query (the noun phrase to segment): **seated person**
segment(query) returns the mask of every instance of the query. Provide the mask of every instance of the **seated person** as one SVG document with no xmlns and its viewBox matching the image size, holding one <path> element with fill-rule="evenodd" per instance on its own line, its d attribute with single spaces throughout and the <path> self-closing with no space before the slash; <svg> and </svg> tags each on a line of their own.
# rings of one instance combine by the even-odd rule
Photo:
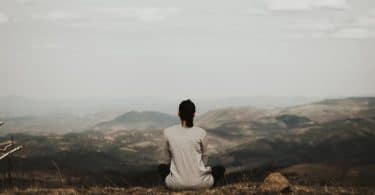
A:
<svg viewBox="0 0 375 195">
<path fill-rule="evenodd" d="M 190 100 L 184 100 L 179 106 L 179 116 L 181 121 L 180 125 L 170 127 L 164 130 L 164 147 L 163 152 L 165 164 L 158 165 L 159 173 L 168 188 L 175 190 L 196 189 L 209 188 L 217 185 L 217 182 L 224 176 L 225 168 L 220 166 L 212 167 L 207 166 L 207 162 L 208 158 L 207 153 L 207 140 L 206 131 L 203 129 L 193 125 L 193 121 L 195 113 L 195 104 Z"/>
</svg>

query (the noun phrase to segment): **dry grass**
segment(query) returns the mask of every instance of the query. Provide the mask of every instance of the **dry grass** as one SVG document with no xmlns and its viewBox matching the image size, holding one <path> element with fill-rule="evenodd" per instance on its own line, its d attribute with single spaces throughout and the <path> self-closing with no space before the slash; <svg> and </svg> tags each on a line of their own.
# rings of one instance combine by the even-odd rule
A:
<svg viewBox="0 0 375 195">
<path fill-rule="evenodd" d="M 0 193 L 6 195 L 15 194 L 42 195 L 46 194 L 59 195 L 65 195 L 88 194 L 92 195 L 107 194 L 112 194 L 117 195 L 124 194 L 147 195 L 145 194 L 165 195 L 169 194 L 178 195 L 196 195 L 200 194 L 223 195 L 230 194 L 234 195 L 257 194 L 263 194 L 259 189 L 259 184 L 246 182 L 247 183 L 241 183 L 219 187 L 211 189 L 194 191 L 170 191 L 162 187 L 151 187 L 153 188 L 135 187 L 126 188 L 118 187 L 101 187 L 79 188 L 56 188 L 52 189 L 40 188 L 36 187 L 24 189 L 18 189 L 16 188 L 3 191 Z M 295 195 L 300 194 L 309 194 L 313 195 L 328 194 L 345 194 L 349 195 L 354 194 L 375 194 L 375 188 L 355 187 L 348 187 L 326 186 L 308 186 L 292 185 L 292 190 L 289 194 Z"/>
</svg>

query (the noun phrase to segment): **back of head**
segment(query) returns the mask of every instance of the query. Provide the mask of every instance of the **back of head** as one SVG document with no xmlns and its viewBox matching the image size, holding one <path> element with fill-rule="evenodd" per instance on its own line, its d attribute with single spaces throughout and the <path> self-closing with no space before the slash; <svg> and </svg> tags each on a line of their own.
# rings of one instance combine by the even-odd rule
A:
<svg viewBox="0 0 375 195">
<path fill-rule="evenodd" d="M 189 99 L 181 102 L 179 106 L 179 116 L 181 120 L 181 121 L 185 121 L 187 127 L 193 127 L 193 122 L 195 111 L 195 104 Z"/>
</svg>

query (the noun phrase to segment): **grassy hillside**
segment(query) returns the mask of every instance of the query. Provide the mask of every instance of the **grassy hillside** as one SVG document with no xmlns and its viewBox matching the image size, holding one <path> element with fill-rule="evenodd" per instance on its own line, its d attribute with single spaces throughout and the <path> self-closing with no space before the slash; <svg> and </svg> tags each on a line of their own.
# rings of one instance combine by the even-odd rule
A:
<svg viewBox="0 0 375 195">
<path fill-rule="evenodd" d="M 362 186 L 375 185 L 375 172 L 371 171 L 375 163 L 375 159 L 372 154 L 375 148 L 375 121 L 373 113 L 373 98 L 352 98 L 341 100 L 331 100 L 288 108 L 271 109 L 267 110 L 245 107 L 214 110 L 199 117 L 199 124 L 207 129 L 209 140 L 210 165 L 222 164 L 228 167 L 227 184 L 235 184 L 240 182 L 261 181 L 268 172 L 278 170 L 286 174 L 289 179 L 297 184 L 322 185 L 341 184 L 346 185 L 350 184 Z M 14 140 L 26 147 L 14 156 L 13 181 L 19 186 L 39 185 L 44 187 L 73 186 L 151 186 L 160 184 L 155 168 L 160 156 L 162 129 L 178 121 L 175 117 L 155 112 L 129 112 L 112 120 L 98 125 L 99 129 L 76 133 L 70 133 L 62 135 L 41 135 L 13 134 Z M 4 171 L 7 166 L 6 161 L 2 161 L 0 166 Z M 0 185 L 6 185 L 4 178 L 0 179 Z M 0 141 L 6 140 L 8 137 L 1 137 Z"/>
</svg>

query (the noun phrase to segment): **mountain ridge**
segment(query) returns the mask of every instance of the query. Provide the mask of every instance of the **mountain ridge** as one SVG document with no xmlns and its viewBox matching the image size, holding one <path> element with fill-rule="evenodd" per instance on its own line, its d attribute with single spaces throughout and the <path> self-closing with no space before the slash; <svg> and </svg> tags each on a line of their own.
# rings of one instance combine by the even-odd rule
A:
<svg viewBox="0 0 375 195">
<path fill-rule="evenodd" d="M 135 130 L 162 129 L 174 124 L 178 124 L 178 118 L 167 114 L 155 111 L 130 111 L 118 116 L 112 120 L 100 123 L 94 126 L 94 130 L 114 131 L 123 130 Z"/>
</svg>

